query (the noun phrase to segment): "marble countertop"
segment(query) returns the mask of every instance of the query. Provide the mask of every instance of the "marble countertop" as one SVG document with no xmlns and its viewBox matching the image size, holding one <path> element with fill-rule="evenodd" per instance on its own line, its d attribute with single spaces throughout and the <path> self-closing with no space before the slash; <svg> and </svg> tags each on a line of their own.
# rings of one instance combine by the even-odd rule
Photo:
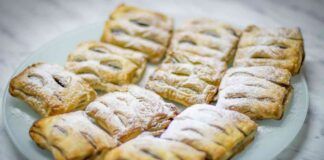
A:
<svg viewBox="0 0 324 160">
<path fill-rule="evenodd" d="M 189 17 L 191 9 L 203 15 L 205 7 L 213 8 L 214 13 L 210 13 L 210 17 L 241 25 L 252 24 L 278 26 L 299 26 L 302 30 L 305 41 L 306 60 L 305 60 L 302 72 L 306 77 L 309 89 L 310 97 L 310 104 L 306 120 L 301 130 L 292 144 L 277 157 L 278 160 L 296 159 L 301 160 L 315 160 L 324 159 L 324 154 L 323 150 L 324 142 L 324 47 L 324 1 L 318 0 L 294 0 L 244 1 L 240 0 L 234 1 L 208 1 L 180 0 L 175 2 L 171 0 L 155 1 L 136 0 L 129 2 L 131 4 L 140 5 L 146 8 L 158 8 L 171 16 L 177 13 L 177 7 L 182 7 L 189 11 L 182 17 Z M 0 69 L 1 73 L 0 80 L 1 92 L 16 67 L 33 51 L 52 39 L 64 33 L 75 29 L 83 25 L 101 21 L 107 18 L 110 11 L 121 2 L 117 1 L 97 0 L 70 1 L 62 0 L 0 0 Z M 15 149 L 3 127 L 2 120 L 0 116 L 0 158 L 6 160 L 21 160 L 25 158 Z"/>
</svg>

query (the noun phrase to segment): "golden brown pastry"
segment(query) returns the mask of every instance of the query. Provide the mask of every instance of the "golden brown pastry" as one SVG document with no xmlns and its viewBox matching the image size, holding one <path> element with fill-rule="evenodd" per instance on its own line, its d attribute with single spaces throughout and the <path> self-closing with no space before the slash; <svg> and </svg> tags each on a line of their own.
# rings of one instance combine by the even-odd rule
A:
<svg viewBox="0 0 324 160">
<path fill-rule="evenodd" d="M 121 48 L 113 45 L 100 42 L 92 41 L 80 43 L 76 50 L 69 54 L 68 59 L 66 66 L 67 69 L 77 74 L 87 81 L 95 89 L 109 92 L 117 90 L 120 88 L 119 85 L 135 83 L 139 81 L 145 69 L 146 65 L 146 60 L 144 56 L 140 53 L 135 51 L 130 50 Z"/>
<path fill-rule="evenodd" d="M 228 24 L 208 19 L 193 19 L 183 24 L 180 28 L 176 30 L 173 36 L 169 50 L 173 51 L 180 50 L 190 52 L 202 56 L 206 57 L 210 57 L 230 63 L 233 58 L 236 49 L 240 34 L 239 30 Z"/>
<path fill-rule="evenodd" d="M 221 74 L 218 76 L 222 76 L 227 68 L 227 67 L 226 63 L 220 60 L 208 57 L 197 55 L 193 53 L 180 50 L 175 50 L 177 51 L 170 51 L 167 55 L 163 62 L 164 64 L 167 63 L 179 64 L 182 63 L 190 64 L 194 66 L 204 65 L 214 70 L 218 73 L 216 74 Z"/>
<path fill-rule="evenodd" d="M 217 160 L 224 160 L 229 159 L 242 150 L 253 140 L 257 130 L 257 124 L 248 117 L 240 113 L 215 107 L 207 104 L 197 104 L 184 110 L 183 112 L 176 116 L 167 129 L 161 136 L 161 138 L 173 141 L 178 141 L 186 144 L 200 151 L 205 152 L 207 156 L 206 159 Z"/>
<path fill-rule="evenodd" d="M 183 105 L 188 106 L 195 104 L 202 103 L 210 103 L 213 99 L 217 92 L 218 87 L 220 83 L 220 80 L 226 68 L 226 63 L 205 57 L 198 56 L 193 54 L 182 51 L 178 51 L 169 54 L 165 61 L 156 70 L 150 77 L 150 78 L 145 87 L 152 90 L 164 98 L 177 102 Z"/>
<path fill-rule="evenodd" d="M 39 120 L 34 123 L 29 132 L 31 137 L 39 147 L 49 150 L 53 155 L 56 160 L 85 160 L 90 159 L 94 157 L 104 150 L 109 150 L 117 146 L 117 141 L 97 126 L 91 122 L 91 121 L 84 111 L 78 111 L 44 118 Z"/>
<path fill-rule="evenodd" d="M 103 42 L 107 42 L 113 44 L 123 47 L 128 48 L 139 51 L 145 54 L 150 62 L 156 63 L 159 62 L 165 53 L 170 39 L 173 26 L 173 20 L 165 15 L 163 14 L 122 4 L 115 9 L 106 23 L 103 34 L 101 39 Z"/>
<path fill-rule="evenodd" d="M 81 78 L 57 65 L 54 65 L 42 63 L 36 63 L 29 66 L 15 77 L 11 81 L 9 90 L 12 96 L 18 97 L 23 100 L 27 103 L 37 112 L 44 117 L 53 115 L 60 114 L 72 111 L 82 109 L 89 103 L 94 100 L 96 96 L 96 92 L 84 81 Z"/>
<path fill-rule="evenodd" d="M 285 110 L 285 108 L 290 100 L 292 88 L 290 82 L 291 75 L 289 71 L 285 69 L 276 68 L 271 66 L 256 66 L 254 67 L 244 67 L 232 68 L 227 71 L 221 83 L 218 96 L 216 107 L 228 109 L 237 111 L 247 115 L 251 118 L 256 119 L 281 119 Z"/>
<path fill-rule="evenodd" d="M 127 160 L 205 160 L 205 155 L 204 153 L 194 149 L 186 144 L 175 141 L 171 141 L 154 137 L 148 136 L 145 137 L 139 137 L 132 140 L 118 147 L 104 155 L 101 159 L 95 159 L 98 160 L 122 160 L 120 159 Z"/>
<path fill-rule="evenodd" d="M 164 102 L 162 98 L 153 92 L 139 87 L 134 85 L 129 85 L 126 89 L 122 91 L 109 93 L 100 97 L 96 100 L 87 106 L 86 111 L 91 117 L 95 119 L 98 124 L 103 128 L 111 135 L 115 137 L 122 142 L 124 142 L 136 137 L 138 135 L 144 131 L 153 132 L 156 134 L 158 134 L 168 126 L 172 119 L 177 113 L 175 105 L 168 103 Z"/>
<path fill-rule="evenodd" d="M 234 66 L 273 66 L 281 68 L 288 69 L 293 75 L 298 73 L 302 65 L 304 57 L 304 51 L 302 34 L 298 28 L 270 28 L 272 29 L 261 28 L 254 25 L 247 27 L 244 31 L 241 38 L 239 43 L 238 48 L 234 62 Z"/>
</svg>

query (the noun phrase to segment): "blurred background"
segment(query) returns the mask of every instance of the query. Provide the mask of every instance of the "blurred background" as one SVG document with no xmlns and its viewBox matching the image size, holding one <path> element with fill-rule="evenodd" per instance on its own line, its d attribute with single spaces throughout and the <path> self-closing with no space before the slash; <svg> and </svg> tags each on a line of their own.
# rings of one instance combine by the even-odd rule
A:
<svg viewBox="0 0 324 160">
<path fill-rule="evenodd" d="M 220 1 L 202 0 L 197 1 L 191 0 L 181 0 L 145 1 L 135 0 L 126 3 L 148 8 L 158 8 L 165 13 L 171 16 L 177 14 L 182 19 L 191 18 L 190 12 L 194 9 L 198 16 L 210 13 L 209 17 L 226 21 L 239 26 L 244 26 L 248 24 L 255 24 L 263 26 L 299 26 L 302 30 L 305 41 L 306 60 L 304 64 L 303 72 L 307 80 L 310 93 L 310 105 L 307 118 L 301 131 L 293 142 L 277 159 L 288 160 L 286 159 L 311 160 L 324 159 L 324 154 L 323 150 L 324 142 L 324 70 L 324 2 L 321 0 L 268 0 L 270 1 L 258 0 L 253 1 L 241 0 Z M 0 0 L 0 83 L 2 91 L 14 70 L 21 62 L 35 50 L 58 36 L 82 26 L 97 22 L 103 22 L 117 5 L 126 1 L 92 0 L 81 0 L 83 1 L 72 0 Z M 0 159 L 5 159 L 16 160 L 24 159 L 13 146 L 3 128 L 2 119 L 0 116 Z"/>
</svg>

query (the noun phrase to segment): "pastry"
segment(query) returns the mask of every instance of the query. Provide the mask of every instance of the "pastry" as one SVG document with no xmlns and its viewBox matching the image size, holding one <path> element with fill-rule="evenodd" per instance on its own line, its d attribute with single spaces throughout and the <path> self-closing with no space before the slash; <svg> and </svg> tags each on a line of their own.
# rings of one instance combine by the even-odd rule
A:
<svg viewBox="0 0 324 160">
<path fill-rule="evenodd" d="M 35 122 L 31 128 L 29 132 L 31 137 L 39 147 L 49 150 L 53 155 L 56 160 L 83 160 L 90 159 L 94 157 L 104 150 L 108 150 L 113 148 L 117 146 L 117 141 L 97 126 L 91 122 L 91 121 L 84 111 L 78 111 L 54 116 L 43 118 Z"/>
<path fill-rule="evenodd" d="M 177 113 L 175 105 L 168 103 L 164 102 L 162 98 L 153 92 L 148 90 L 146 90 L 134 85 L 130 85 L 121 91 L 109 93 L 100 97 L 91 103 L 87 106 L 86 111 L 96 122 L 110 134 L 122 142 L 124 142 L 136 137 L 136 136 L 145 131 L 151 132 L 157 134 L 159 134 L 168 126 L 172 119 Z"/>
<path fill-rule="evenodd" d="M 178 51 L 173 53 L 168 55 L 168 56 L 162 65 L 158 67 L 154 73 L 150 76 L 149 80 L 146 85 L 146 88 L 152 90 L 164 98 L 177 102 L 185 106 L 189 106 L 193 104 L 202 103 L 210 103 L 213 99 L 216 94 L 221 78 L 226 67 L 225 63 L 219 63 L 215 60 L 195 55 L 190 55 L 190 53 L 185 53 Z"/>
<path fill-rule="evenodd" d="M 153 137 L 147 136 L 149 137 L 139 137 L 128 142 L 122 145 L 107 153 L 100 159 L 95 160 L 122 160 L 120 159 L 127 160 L 205 160 L 205 155 L 204 153 L 194 149 L 186 144 L 174 141 L 171 141 Z"/>
<path fill-rule="evenodd" d="M 170 39 L 173 26 L 173 20 L 165 15 L 159 13 L 122 4 L 114 10 L 109 19 L 107 20 L 101 40 L 103 41 L 123 47 L 139 51 L 145 54 L 150 62 L 156 63 L 159 62 L 165 53 Z"/>
<path fill-rule="evenodd" d="M 41 115 L 45 117 L 53 115 L 60 114 L 72 111 L 77 110 L 83 109 L 87 104 L 94 100 L 96 96 L 96 92 L 83 80 L 81 78 L 57 65 L 48 64 L 44 63 L 35 63 L 26 68 L 26 69 L 13 78 L 10 82 L 10 86 L 9 90 L 12 96 L 18 97 L 23 100 L 27 103 L 37 112 Z"/>
<path fill-rule="evenodd" d="M 298 73 L 302 65 L 304 58 L 304 54 L 303 39 L 300 30 L 297 28 L 274 28 L 270 29 L 262 28 L 252 25 L 247 27 L 243 32 L 241 39 L 239 43 L 238 48 L 234 62 L 234 66 L 273 66 L 281 68 L 288 69 L 293 75 Z"/>
<path fill-rule="evenodd" d="M 215 160 L 224 160 L 229 159 L 242 150 L 253 140 L 257 130 L 257 124 L 248 117 L 243 114 L 206 104 L 196 104 L 184 110 L 184 111 L 174 118 L 165 132 L 161 136 L 162 139 L 166 139 L 172 141 L 178 141 L 186 144 L 202 152 L 206 153 L 206 159 Z"/>
<path fill-rule="evenodd" d="M 239 30 L 228 24 L 208 19 L 194 19 L 184 23 L 181 27 L 176 30 L 173 36 L 169 50 L 173 51 L 180 50 L 190 52 L 202 56 L 207 57 L 211 57 L 229 63 L 233 58 L 237 45 L 240 35 L 240 30 Z"/>
<path fill-rule="evenodd" d="M 252 67 L 244 67 L 232 68 L 227 71 L 221 83 L 218 96 L 216 107 L 228 109 L 237 111 L 247 115 L 251 118 L 256 119 L 281 119 L 285 110 L 285 108 L 290 100 L 292 88 L 290 84 L 291 73 L 287 70 L 274 67 L 270 66 L 256 66 Z"/>
<path fill-rule="evenodd" d="M 226 63 L 220 60 L 212 58 L 201 56 L 190 52 L 179 50 L 175 50 L 177 51 L 170 51 L 163 62 L 164 64 L 167 63 L 171 63 L 175 64 L 184 63 L 190 64 L 194 66 L 204 65 L 216 71 L 218 75 L 219 73 L 221 77 L 225 71 L 227 68 L 227 67 Z"/>
<path fill-rule="evenodd" d="M 126 49 L 121 48 L 113 45 L 100 42 L 92 41 L 82 43 L 78 46 L 76 50 L 69 54 L 68 61 L 65 68 L 77 74 L 87 81 L 94 89 L 104 91 L 115 91 L 119 89 L 119 85 L 134 83 L 139 81 L 145 69 L 146 65 L 146 60 L 144 56 L 138 52 Z"/>
</svg>

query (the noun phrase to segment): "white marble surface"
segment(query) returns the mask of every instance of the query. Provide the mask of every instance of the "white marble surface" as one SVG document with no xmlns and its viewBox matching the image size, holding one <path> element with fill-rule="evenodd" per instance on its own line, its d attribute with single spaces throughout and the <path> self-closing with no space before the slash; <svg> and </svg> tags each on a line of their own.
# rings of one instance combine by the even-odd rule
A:
<svg viewBox="0 0 324 160">
<path fill-rule="evenodd" d="M 324 55 L 324 2 L 320 0 L 291 0 L 283 1 L 279 0 L 263 1 L 258 0 L 252 1 L 187 1 L 183 0 L 179 1 L 166 0 L 160 1 L 143 1 L 136 0 L 128 3 L 150 8 L 156 8 L 170 15 L 178 14 L 177 8 L 187 11 L 182 13 L 182 17 L 188 17 L 193 10 L 200 16 L 210 13 L 210 17 L 219 19 L 238 24 L 244 25 L 253 23 L 261 25 L 282 26 L 297 26 L 301 27 L 305 41 L 306 60 L 303 67 L 303 73 L 306 77 L 310 93 L 310 104 L 307 118 L 302 129 L 292 144 L 277 157 L 277 159 L 284 160 L 292 159 L 309 160 L 319 160 L 324 159 L 324 153 L 323 149 L 324 143 Z M 121 2 L 116 1 L 100 0 L 69 1 L 65 0 L 0 0 L 0 83 L 2 91 L 14 69 L 33 51 L 52 39 L 66 32 L 74 29 L 86 24 L 104 20 L 112 9 Z M 15 148 L 10 141 L 3 127 L 2 120 L 0 116 L 0 159 L 7 160 L 20 160 L 24 158 Z"/>
</svg>

